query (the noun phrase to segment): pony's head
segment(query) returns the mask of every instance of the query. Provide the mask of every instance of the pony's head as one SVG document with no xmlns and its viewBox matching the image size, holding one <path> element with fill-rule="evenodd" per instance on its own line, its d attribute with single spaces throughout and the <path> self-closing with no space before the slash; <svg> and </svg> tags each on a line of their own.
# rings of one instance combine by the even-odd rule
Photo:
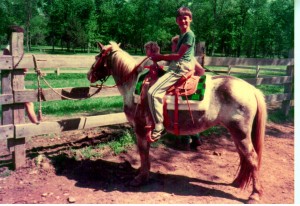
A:
<svg viewBox="0 0 300 206">
<path fill-rule="evenodd" d="M 114 42 L 110 42 L 110 45 L 107 45 L 105 46 L 100 43 L 97 43 L 100 50 L 100 52 L 99 54 L 95 56 L 95 61 L 91 67 L 88 73 L 87 72 L 87 77 L 90 82 L 93 83 L 97 81 L 105 82 L 110 75 L 111 75 L 111 71 L 109 67 L 108 69 L 108 58 L 111 54 L 112 52 L 117 50 L 120 49 L 118 44 L 117 44 Z"/>
</svg>

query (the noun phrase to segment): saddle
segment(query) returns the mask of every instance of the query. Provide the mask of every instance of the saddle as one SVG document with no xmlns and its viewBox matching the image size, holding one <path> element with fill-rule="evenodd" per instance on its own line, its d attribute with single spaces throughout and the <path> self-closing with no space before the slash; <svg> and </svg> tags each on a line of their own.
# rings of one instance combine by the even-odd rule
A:
<svg viewBox="0 0 300 206">
<path fill-rule="evenodd" d="M 200 77 L 195 75 L 193 70 L 184 75 L 172 86 L 167 90 L 166 94 L 168 95 L 172 95 L 175 97 L 174 100 L 174 133 L 175 135 L 179 135 L 178 116 L 178 109 L 178 101 L 180 96 L 184 96 L 188 105 L 191 118 L 193 123 L 194 123 L 194 121 L 192 113 L 190 108 L 188 96 L 193 94 L 197 91 L 197 87 Z M 149 69 L 149 71 L 144 78 L 142 85 L 140 85 L 141 91 L 140 90 L 141 98 L 141 99 L 145 99 L 146 97 L 146 93 L 142 91 L 147 91 L 156 81 L 160 76 L 161 76 L 166 72 L 163 70 L 163 66 L 159 66 L 156 64 L 152 64 L 154 65 L 146 66 L 144 67 Z M 168 124 L 168 121 L 164 123 Z M 166 105 L 166 103 L 163 104 Z"/>
<path fill-rule="evenodd" d="M 197 89 L 197 85 L 199 81 L 200 77 L 201 76 L 198 76 L 194 75 L 194 71 L 191 71 L 184 75 L 172 86 L 167 90 L 166 94 L 169 95 L 187 96 L 191 95 L 195 93 Z M 149 84 L 149 86 L 152 86 L 160 76 L 161 76 L 166 72 L 163 70 L 163 66 L 153 65 L 149 66 L 144 67 L 150 69 L 144 80 L 143 85 L 145 84 Z"/>
</svg>

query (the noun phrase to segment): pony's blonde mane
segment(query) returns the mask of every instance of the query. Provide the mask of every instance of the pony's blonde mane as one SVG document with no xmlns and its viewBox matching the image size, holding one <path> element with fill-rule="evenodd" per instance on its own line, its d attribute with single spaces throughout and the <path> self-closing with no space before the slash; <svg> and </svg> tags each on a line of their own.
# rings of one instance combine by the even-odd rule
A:
<svg viewBox="0 0 300 206">
<path fill-rule="evenodd" d="M 122 50 L 116 42 L 111 41 L 110 43 L 112 47 L 112 50 L 113 54 L 111 58 L 112 58 L 112 65 L 113 73 L 121 79 L 119 80 L 122 80 L 126 79 L 131 72 L 136 66 L 136 62 L 134 58 L 126 52 Z"/>
</svg>

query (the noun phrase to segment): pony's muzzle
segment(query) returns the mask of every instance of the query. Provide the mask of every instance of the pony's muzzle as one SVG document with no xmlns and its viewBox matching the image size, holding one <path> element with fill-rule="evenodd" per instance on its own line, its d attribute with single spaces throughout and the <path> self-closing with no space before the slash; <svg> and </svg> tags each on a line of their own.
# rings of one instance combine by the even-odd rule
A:
<svg viewBox="0 0 300 206">
<path fill-rule="evenodd" d="M 96 82 L 96 80 L 93 76 L 92 72 L 91 71 L 87 73 L 87 79 L 92 83 Z"/>
</svg>

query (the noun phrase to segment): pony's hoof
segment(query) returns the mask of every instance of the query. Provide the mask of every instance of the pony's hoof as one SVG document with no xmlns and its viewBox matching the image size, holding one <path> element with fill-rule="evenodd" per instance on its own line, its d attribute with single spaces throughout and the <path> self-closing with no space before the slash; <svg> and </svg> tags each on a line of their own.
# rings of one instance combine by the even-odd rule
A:
<svg viewBox="0 0 300 206">
<path fill-rule="evenodd" d="M 250 199 L 245 203 L 248 204 L 259 204 L 259 200 Z"/>
<path fill-rule="evenodd" d="M 239 188 L 240 187 L 240 183 L 236 180 L 234 180 L 231 184 L 232 187 Z"/>
<path fill-rule="evenodd" d="M 249 198 L 247 202 L 247 204 L 259 204 L 260 199 L 260 195 L 257 193 L 253 193 L 255 194 L 252 194 Z"/>
</svg>

